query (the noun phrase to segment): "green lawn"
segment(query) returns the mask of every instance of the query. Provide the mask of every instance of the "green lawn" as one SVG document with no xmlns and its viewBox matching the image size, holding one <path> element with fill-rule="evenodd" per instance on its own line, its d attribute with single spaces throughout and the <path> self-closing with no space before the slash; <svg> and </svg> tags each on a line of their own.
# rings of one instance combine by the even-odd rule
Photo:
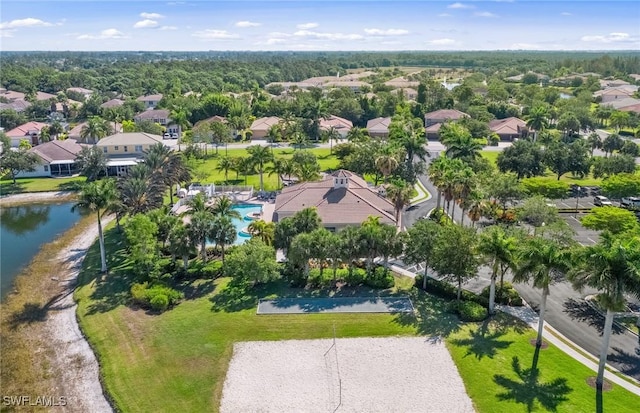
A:
<svg viewBox="0 0 640 413">
<path fill-rule="evenodd" d="M 315 295 L 323 292 L 288 289 L 278 282 L 257 290 L 248 290 L 235 286 L 228 279 L 185 281 L 182 286 L 186 299 L 175 308 L 161 315 L 154 315 L 127 306 L 130 280 L 127 272 L 131 264 L 115 230 L 109 229 L 107 236 L 111 273 L 98 279 L 99 251 L 96 243 L 91 249 L 84 263 L 75 297 L 79 301 L 78 318 L 82 328 L 98 355 L 104 386 L 119 410 L 129 412 L 214 411 L 218 409 L 223 383 L 235 341 L 327 338 L 332 336 L 334 326 L 339 337 L 408 335 L 444 336 L 479 412 L 526 411 L 526 407 L 511 400 L 501 400 L 498 395 L 506 390 L 492 379 L 495 373 L 518 381 L 511 365 L 511 358 L 517 355 L 525 368 L 534 353 L 527 340 L 535 335 L 532 329 L 522 329 L 508 317 L 499 318 L 504 333 L 483 336 L 469 335 L 479 327 L 475 324 L 465 325 L 444 310 L 447 302 L 414 289 L 401 293 L 411 295 L 418 315 L 364 314 L 322 314 L 257 316 L 254 311 L 258 298 L 288 295 Z M 595 394 L 583 381 L 591 373 L 564 354 L 551 348 L 542 352 L 539 363 L 541 370 L 540 382 L 530 391 L 522 390 L 522 397 L 530 397 L 530 393 L 546 389 L 539 385 L 557 377 L 566 378 L 571 391 L 567 401 L 558 401 L 558 411 L 585 412 L 594 411 Z M 640 401 L 620 388 L 604 395 L 605 404 L 609 411 L 624 412 L 626 406 L 637 405 Z M 411 284 L 405 279 L 398 279 L 399 289 L 408 289 Z M 370 290 L 350 291 L 343 293 L 361 295 L 376 293 Z"/>
<path fill-rule="evenodd" d="M 7 178 L 0 179 L 0 194 L 3 195 L 28 192 L 44 192 L 53 191 L 76 190 L 78 189 L 78 185 L 86 181 L 86 177 L 77 177 L 55 178 L 44 177 L 34 178 L 20 178 L 16 180 L 16 185 L 14 185 L 12 180 Z"/>
<path fill-rule="evenodd" d="M 226 155 L 233 157 L 248 157 L 249 155 L 246 149 L 237 148 L 225 150 L 224 148 L 219 148 L 218 155 L 210 156 L 216 152 L 209 150 L 210 157 L 206 160 L 196 161 L 197 170 L 201 175 L 203 182 L 221 184 L 225 182 L 224 173 L 216 170 L 219 157 Z M 325 148 L 306 149 L 316 155 L 322 171 L 338 168 L 339 161 L 334 155 L 330 154 L 330 149 Z M 269 175 L 265 173 L 263 177 L 264 180 L 265 190 L 273 190 L 277 189 L 278 181 L 277 175 Z M 294 149 L 290 148 L 280 148 L 274 147 L 273 152 L 275 157 L 289 158 L 293 157 Z M 245 185 L 245 180 L 241 174 L 237 176 L 235 172 L 230 171 L 228 175 L 228 183 L 234 185 Z M 246 184 L 259 188 L 259 174 L 247 175 Z"/>
</svg>

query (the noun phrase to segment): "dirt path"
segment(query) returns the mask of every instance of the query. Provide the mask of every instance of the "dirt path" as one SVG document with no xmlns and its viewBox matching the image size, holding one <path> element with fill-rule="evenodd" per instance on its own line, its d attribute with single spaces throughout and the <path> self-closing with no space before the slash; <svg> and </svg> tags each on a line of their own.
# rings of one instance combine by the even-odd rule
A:
<svg viewBox="0 0 640 413">
<path fill-rule="evenodd" d="M 76 192 L 72 191 L 56 191 L 54 192 L 39 192 L 15 194 L 0 197 L 0 206 L 7 206 L 23 204 L 45 202 L 66 201 L 72 199 L 76 196 Z"/>
<path fill-rule="evenodd" d="M 84 257 L 88 249 L 96 239 L 98 234 L 97 225 L 94 225 L 87 231 L 77 237 L 64 249 L 60 252 L 58 259 L 69 269 L 65 272 L 60 274 L 59 277 L 63 292 L 60 299 L 55 303 L 61 311 L 51 312 L 45 323 L 45 328 L 56 352 L 52 361 L 56 365 L 53 370 L 58 372 L 56 394 L 65 395 L 67 402 L 65 406 L 56 411 L 71 412 L 88 412 L 97 413 L 113 411 L 104 394 L 99 378 L 99 365 L 93 352 L 79 328 L 76 315 L 77 305 L 73 299 L 73 294 Z M 111 221 L 113 217 L 107 217 L 102 220 L 104 225 Z"/>
</svg>

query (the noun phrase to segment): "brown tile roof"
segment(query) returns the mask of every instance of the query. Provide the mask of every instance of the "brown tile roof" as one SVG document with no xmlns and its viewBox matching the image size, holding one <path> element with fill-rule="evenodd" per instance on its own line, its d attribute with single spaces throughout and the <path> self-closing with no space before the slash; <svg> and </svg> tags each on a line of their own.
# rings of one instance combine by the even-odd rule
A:
<svg viewBox="0 0 640 413">
<path fill-rule="evenodd" d="M 115 145 L 151 145 L 164 142 L 162 136 L 141 132 L 134 132 L 130 133 L 118 133 L 102 139 L 95 145 L 101 147 Z"/>
<path fill-rule="evenodd" d="M 441 128 L 442 124 L 442 123 L 437 122 L 439 123 L 435 123 L 425 128 L 425 132 L 428 133 L 438 133 L 440 128 Z"/>
<path fill-rule="evenodd" d="M 392 79 L 384 83 L 387 87 L 388 86 L 396 88 L 413 88 L 418 86 L 420 82 L 416 81 L 410 81 L 406 79 L 403 77 L 397 77 L 399 78 Z"/>
<path fill-rule="evenodd" d="M 391 117 L 379 117 L 370 120 L 367 122 L 366 129 L 371 133 L 385 134 L 389 132 L 389 126 L 391 121 Z"/>
<path fill-rule="evenodd" d="M 465 113 L 454 109 L 443 109 L 435 111 L 425 114 L 425 119 L 441 119 L 456 120 L 470 116 Z"/>
<path fill-rule="evenodd" d="M 10 101 L 18 99 L 24 100 L 25 96 L 25 93 L 15 91 L 5 90 L 6 91 L 2 92 L 1 96 L 9 100 Z"/>
<path fill-rule="evenodd" d="M 252 131 L 261 130 L 268 131 L 271 126 L 278 124 L 282 120 L 278 117 L 273 116 L 271 117 L 265 117 L 254 120 L 250 128 Z"/>
<path fill-rule="evenodd" d="M 521 129 L 526 128 L 526 122 L 518 118 L 514 117 L 510 117 L 503 119 L 496 119 L 489 122 L 489 127 L 492 132 L 499 134 L 507 134 L 511 135 L 515 134 L 519 134 Z"/>
<path fill-rule="evenodd" d="M 628 112 L 633 112 L 639 114 L 640 114 L 640 103 L 639 103 L 632 105 L 623 107 L 618 110 Z"/>
<path fill-rule="evenodd" d="M 70 91 L 80 93 L 85 95 L 89 95 L 93 93 L 93 91 L 92 90 L 80 87 L 69 87 L 71 88 L 67 88 L 66 91 Z"/>
<path fill-rule="evenodd" d="M 77 143 L 74 139 L 68 139 L 63 141 L 57 140 L 47 142 L 30 149 L 30 152 L 34 153 L 47 162 L 50 163 L 58 161 L 70 161 L 75 160 L 78 153 L 82 150 L 82 146 Z"/>
<path fill-rule="evenodd" d="M 289 215 L 308 207 L 316 207 L 319 215 L 324 224 L 355 225 L 362 223 L 369 216 L 381 216 L 381 222 L 395 225 L 394 209 L 393 204 L 369 188 L 366 182 L 362 178 L 351 172 L 343 170 L 339 170 L 317 182 L 306 182 L 287 187 L 276 197 L 275 212 Z M 348 187 L 334 187 L 334 177 L 349 179 Z"/>
<path fill-rule="evenodd" d="M 193 126 L 197 126 L 208 123 L 217 122 L 227 123 L 227 119 L 226 118 L 221 116 L 216 115 L 199 121 Z"/>
<path fill-rule="evenodd" d="M 9 109 L 11 109 L 17 112 L 21 112 L 25 110 L 32 105 L 31 104 L 31 103 L 22 99 L 16 99 L 7 103 L 0 103 L 0 110 Z"/>
<path fill-rule="evenodd" d="M 57 98 L 57 96 L 49 93 L 43 92 L 38 91 L 36 94 L 36 100 L 40 101 L 52 99 L 53 97 L 53 99 Z"/>
<path fill-rule="evenodd" d="M 144 101 L 142 102 L 151 101 L 160 101 L 163 97 L 163 95 L 161 94 L 153 94 L 151 95 L 141 96 L 136 99 L 138 101 Z"/>
<path fill-rule="evenodd" d="M 328 129 L 332 127 L 339 131 L 344 130 L 350 130 L 353 126 L 352 122 L 346 119 L 336 116 L 332 115 L 326 119 L 321 119 L 319 126 L 322 129 Z"/>
<path fill-rule="evenodd" d="M 134 119 L 146 120 L 163 119 L 169 120 L 170 111 L 165 109 L 154 109 L 150 110 L 147 110 L 140 113 L 135 116 Z"/>
<path fill-rule="evenodd" d="M 112 99 L 100 105 L 101 108 L 110 108 L 122 106 L 125 102 L 123 100 L 119 99 Z"/>
<path fill-rule="evenodd" d="M 6 135 L 10 137 L 21 137 L 26 136 L 30 134 L 30 132 L 35 131 L 39 133 L 42 128 L 49 125 L 46 123 L 32 121 L 21 125 L 7 132 L 6 131 Z"/>
</svg>

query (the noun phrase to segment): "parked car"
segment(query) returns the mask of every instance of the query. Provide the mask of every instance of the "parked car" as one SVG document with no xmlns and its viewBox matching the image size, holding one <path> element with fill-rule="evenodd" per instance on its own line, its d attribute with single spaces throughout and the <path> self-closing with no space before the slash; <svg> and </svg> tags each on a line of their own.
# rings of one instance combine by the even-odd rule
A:
<svg viewBox="0 0 640 413">
<path fill-rule="evenodd" d="M 164 133 L 163 135 L 163 139 L 171 139 L 171 134 L 169 133 Z"/>
<path fill-rule="evenodd" d="M 607 197 L 600 195 L 596 196 L 595 195 L 593 202 L 595 206 L 610 206 L 613 204 L 612 203 Z"/>
<path fill-rule="evenodd" d="M 627 209 L 640 209 L 640 197 L 627 197 L 621 199 L 621 203 L 620 206 Z"/>
</svg>

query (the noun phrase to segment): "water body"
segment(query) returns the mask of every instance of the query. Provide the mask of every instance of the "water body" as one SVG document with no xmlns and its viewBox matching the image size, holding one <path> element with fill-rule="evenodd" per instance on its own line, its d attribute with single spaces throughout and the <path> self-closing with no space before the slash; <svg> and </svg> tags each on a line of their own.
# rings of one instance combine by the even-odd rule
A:
<svg viewBox="0 0 640 413">
<path fill-rule="evenodd" d="M 72 203 L 63 203 L 61 204 L 34 204 L 12 207 L 2 207 L 0 214 L 0 300 L 2 300 L 11 289 L 13 280 L 38 252 L 42 245 L 52 241 L 68 230 L 79 221 L 81 215 L 80 211 L 71 212 Z"/>
</svg>

